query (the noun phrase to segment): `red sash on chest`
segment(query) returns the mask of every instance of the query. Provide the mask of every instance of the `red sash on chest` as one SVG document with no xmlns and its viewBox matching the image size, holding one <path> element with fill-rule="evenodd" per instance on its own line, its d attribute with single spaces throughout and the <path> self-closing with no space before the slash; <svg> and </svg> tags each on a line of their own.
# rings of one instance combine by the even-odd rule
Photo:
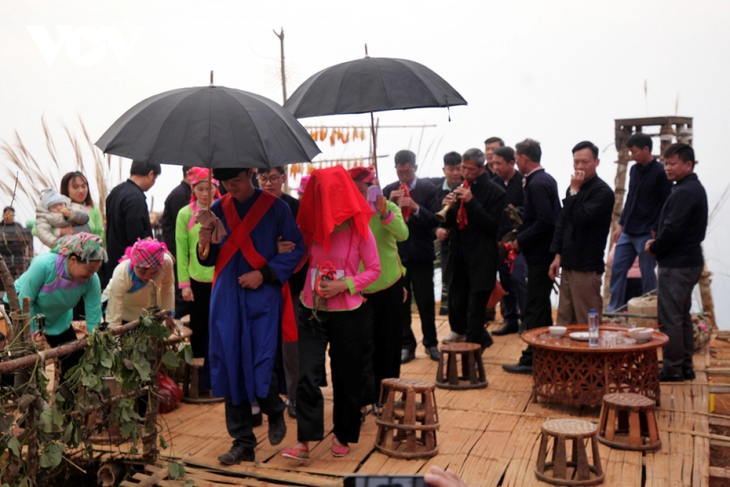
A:
<svg viewBox="0 0 730 487">
<path fill-rule="evenodd" d="M 218 275 L 236 253 L 240 251 L 253 269 L 259 270 L 267 264 L 267 260 L 259 254 L 254 245 L 250 235 L 277 198 L 269 193 L 262 192 L 242 220 L 239 216 L 232 197 L 227 193 L 221 200 L 221 207 L 231 234 L 221 249 L 215 264 L 213 283 L 214 288 Z M 299 340 L 293 309 L 291 293 L 288 282 L 281 287 L 284 300 L 284 307 L 282 321 L 282 331 L 283 337 L 286 342 Z"/>
</svg>

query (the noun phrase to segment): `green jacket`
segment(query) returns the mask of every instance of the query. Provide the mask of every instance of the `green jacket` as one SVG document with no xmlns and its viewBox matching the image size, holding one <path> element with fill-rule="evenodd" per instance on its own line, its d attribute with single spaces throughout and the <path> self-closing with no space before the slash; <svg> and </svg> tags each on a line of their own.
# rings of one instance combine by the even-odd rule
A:
<svg viewBox="0 0 730 487">
<path fill-rule="evenodd" d="M 374 293 L 388 288 L 394 284 L 405 272 L 398 253 L 397 242 L 402 242 L 408 239 L 409 233 L 408 227 L 403 218 L 400 208 L 394 203 L 388 200 L 387 208 L 390 212 L 389 216 L 382 221 L 378 212 L 370 219 L 369 226 L 376 240 L 381 270 L 380 277 L 364 290 L 364 294 Z"/>
<path fill-rule="evenodd" d="M 198 260 L 197 253 L 197 244 L 199 240 L 199 232 L 201 225 L 193 220 L 195 213 L 200 209 L 196 204 L 194 209 L 191 205 L 187 205 L 180 210 L 177 216 L 175 236 L 176 242 L 176 261 L 178 277 L 178 287 L 182 289 L 190 286 L 190 280 L 191 278 L 199 282 L 212 282 L 214 274 L 214 267 L 206 267 L 201 265 Z"/>
</svg>

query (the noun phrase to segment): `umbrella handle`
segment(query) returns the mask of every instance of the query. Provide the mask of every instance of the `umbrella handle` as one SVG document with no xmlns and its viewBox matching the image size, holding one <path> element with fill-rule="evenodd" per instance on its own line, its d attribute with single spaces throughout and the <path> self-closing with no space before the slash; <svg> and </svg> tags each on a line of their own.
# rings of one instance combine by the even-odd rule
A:
<svg viewBox="0 0 730 487">
<path fill-rule="evenodd" d="M 210 243 L 206 243 L 204 247 L 203 248 L 199 250 L 199 257 L 203 259 L 203 260 L 207 259 L 209 254 L 210 248 Z"/>
</svg>

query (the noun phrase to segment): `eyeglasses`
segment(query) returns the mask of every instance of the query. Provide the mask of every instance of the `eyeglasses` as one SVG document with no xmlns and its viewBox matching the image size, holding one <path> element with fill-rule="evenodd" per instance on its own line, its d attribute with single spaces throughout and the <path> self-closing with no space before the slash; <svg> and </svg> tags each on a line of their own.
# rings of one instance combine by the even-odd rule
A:
<svg viewBox="0 0 730 487">
<path fill-rule="evenodd" d="M 281 176 L 275 175 L 274 176 L 266 177 L 259 177 L 259 181 L 261 184 L 265 184 L 269 183 L 276 184 L 281 178 Z"/>
</svg>

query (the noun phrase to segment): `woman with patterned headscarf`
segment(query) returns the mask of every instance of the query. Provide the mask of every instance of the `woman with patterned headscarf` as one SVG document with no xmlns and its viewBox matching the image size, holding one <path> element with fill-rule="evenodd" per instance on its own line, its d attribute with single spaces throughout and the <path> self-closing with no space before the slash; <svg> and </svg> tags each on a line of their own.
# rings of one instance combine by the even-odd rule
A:
<svg viewBox="0 0 730 487">
<path fill-rule="evenodd" d="M 190 328 L 194 332 L 190 340 L 194 358 L 205 358 L 200 387 L 201 391 L 210 389 L 209 361 L 207 354 L 209 336 L 208 332 L 210 305 L 214 268 L 202 266 L 197 257 L 197 247 L 201 225 L 195 221 L 199 211 L 208 209 L 213 202 L 220 197 L 217 180 L 211 179 L 215 195 L 210 195 L 209 168 L 194 167 L 187 172 L 192 192 L 190 204 L 181 208 L 177 216 L 175 236 L 176 244 L 176 261 L 179 287 L 185 301 L 194 302 L 190 314 Z"/>
<path fill-rule="evenodd" d="M 174 261 L 165 244 L 154 239 L 148 238 L 143 240 L 139 239 L 133 246 L 127 248 L 124 255 L 120 260 L 104 293 L 102 299 L 108 299 L 106 314 L 106 321 L 112 326 L 117 326 L 137 319 L 143 314 L 143 309 L 149 307 L 149 292 L 147 288 L 149 282 L 153 281 L 157 288 L 158 306 L 163 309 L 174 310 Z"/>
<path fill-rule="evenodd" d="M 27 271 L 14 282 L 20 301 L 27 297 L 31 299 L 31 315 L 35 316 L 41 313 L 45 315 L 45 338 L 53 348 L 77 339 L 76 333 L 71 325 L 74 307 L 82 297 L 85 303 L 86 324 L 89 332 L 93 331 L 101 321 L 100 290 L 99 278 L 96 273 L 107 256 L 100 237 L 86 232 L 59 238 L 51 252 L 37 256 L 32 261 Z M 77 363 L 85 351 L 81 350 L 65 357 L 62 362 L 62 374 Z M 31 326 L 34 341 L 42 347 L 43 333 L 37 329 L 36 323 L 32 321 Z"/>
</svg>

